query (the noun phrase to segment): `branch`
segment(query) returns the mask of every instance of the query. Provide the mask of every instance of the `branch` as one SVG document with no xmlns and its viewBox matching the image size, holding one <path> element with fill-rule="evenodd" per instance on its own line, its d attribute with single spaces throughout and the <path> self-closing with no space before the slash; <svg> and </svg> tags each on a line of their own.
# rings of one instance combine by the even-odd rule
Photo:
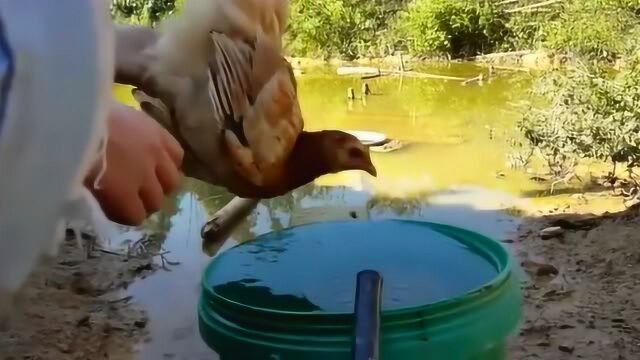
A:
<svg viewBox="0 0 640 360">
<path fill-rule="evenodd" d="M 413 71 L 409 71 L 387 70 L 370 67 L 363 67 L 355 66 L 357 67 L 348 66 L 346 67 L 340 67 L 336 70 L 338 75 L 360 75 L 364 78 L 372 78 L 387 75 L 397 75 L 409 77 L 447 80 L 458 81 L 463 81 L 467 80 L 466 78 L 456 77 L 436 74 L 432 74 Z"/>
<path fill-rule="evenodd" d="M 517 8 L 513 9 L 506 10 L 505 13 L 511 13 L 528 11 L 551 5 L 562 1 L 564 0 L 547 0 L 549 1 L 545 1 L 538 3 Z"/>
<path fill-rule="evenodd" d="M 211 219 L 201 228 L 201 236 L 203 240 L 202 246 L 204 251 L 212 257 L 224 242 L 233 230 L 259 203 L 261 199 L 251 199 L 236 197 L 215 213 Z"/>
</svg>

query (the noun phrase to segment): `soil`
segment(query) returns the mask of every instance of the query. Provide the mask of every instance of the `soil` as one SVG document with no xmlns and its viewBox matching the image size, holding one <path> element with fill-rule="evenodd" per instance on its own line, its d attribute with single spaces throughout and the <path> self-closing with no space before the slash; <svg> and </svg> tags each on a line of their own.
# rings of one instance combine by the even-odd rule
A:
<svg viewBox="0 0 640 360">
<path fill-rule="evenodd" d="M 75 240 L 68 240 L 62 247 L 57 259 L 51 264 L 42 263 L 29 278 L 18 301 L 18 307 L 6 327 L 0 330 L 0 359 L 58 360 L 63 359 L 132 359 L 139 344 L 145 335 L 148 320 L 144 311 L 136 306 L 123 290 L 136 278 L 147 275 L 156 269 L 150 258 L 129 257 L 115 253 L 94 252 L 90 258 L 86 258 L 86 251 L 79 248 Z"/>
<path fill-rule="evenodd" d="M 509 359 L 588 359 L 637 359 L 640 349 L 640 218 L 637 205 L 626 210 L 615 213 L 591 214 L 595 207 L 589 203 L 553 210 L 547 215 L 534 217 L 524 222 L 513 245 L 517 258 L 529 279 L 523 284 L 525 299 L 525 312 L 520 334 L 512 341 Z"/>
</svg>

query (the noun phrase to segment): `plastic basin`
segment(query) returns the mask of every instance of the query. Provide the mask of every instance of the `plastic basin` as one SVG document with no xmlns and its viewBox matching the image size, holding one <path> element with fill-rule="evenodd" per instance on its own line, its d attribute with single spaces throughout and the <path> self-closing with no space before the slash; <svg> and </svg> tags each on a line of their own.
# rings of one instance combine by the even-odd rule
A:
<svg viewBox="0 0 640 360">
<path fill-rule="evenodd" d="M 506 359 L 505 345 L 508 338 L 518 327 L 522 312 L 522 296 L 518 279 L 513 272 L 510 256 L 501 243 L 470 231 L 440 224 L 401 220 L 381 220 L 377 221 L 336 221 L 303 225 L 267 234 L 228 250 L 213 260 L 204 272 L 198 314 L 202 339 L 225 360 L 250 360 L 272 359 L 291 360 L 313 359 L 350 360 L 354 321 L 353 314 L 356 274 L 363 269 L 377 270 L 384 278 L 380 340 L 380 360 L 387 360 L 499 360 Z"/>
</svg>

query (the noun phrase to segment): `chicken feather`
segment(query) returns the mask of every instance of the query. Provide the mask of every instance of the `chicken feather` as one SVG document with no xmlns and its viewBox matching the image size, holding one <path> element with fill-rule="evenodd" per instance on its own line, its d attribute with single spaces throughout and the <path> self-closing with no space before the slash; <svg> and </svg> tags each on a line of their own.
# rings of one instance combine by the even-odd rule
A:
<svg viewBox="0 0 640 360">
<path fill-rule="evenodd" d="M 210 43 L 193 42 L 208 50 L 207 69 L 209 84 L 209 97 L 214 109 L 213 117 L 224 131 L 224 143 L 237 172 L 256 185 L 267 186 L 279 180 L 286 161 L 303 127 L 303 121 L 297 97 L 295 81 L 291 67 L 281 53 L 281 35 L 280 24 L 284 24 L 286 19 L 280 14 L 286 14 L 287 1 L 261 3 L 260 7 L 248 8 L 248 0 L 208 0 L 192 0 L 181 16 L 168 22 L 164 28 L 165 32 L 158 43 L 159 62 L 169 67 L 172 59 L 163 49 L 174 41 L 187 38 L 200 39 L 200 32 L 208 29 Z M 235 14 L 224 21 L 220 18 L 208 28 L 199 23 L 205 19 L 214 19 L 214 16 L 195 15 L 194 8 L 199 4 L 208 4 L 210 8 L 200 8 L 199 14 L 209 11 L 216 11 L 228 14 Z M 193 58 L 207 55 L 207 51 L 188 49 L 196 54 Z M 247 18 L 256 21 L 258 26 L 251 27 L 246 25 Z M 182 53 L 179 46 L 173 53 Z M 186 35 L 191 30 L 192 36 Z"/>
<path fill-rule="evenodd" d="M 286 23 L 287 0 L 190 0 L 188 9 L 162 26 L 160 40 L 146 29 L 119 28 L 117 32 L 120 52 L 115 79 L 135 86 L 133 93 L 141 108 L 166 127 L 185 148 L 183 170 L 186 175 L 214 184 L 223 186 L 240 197 L 268 198 L 284 194 L 324 174 L 355 169 L 363 170 L 375 176 L 377 172 L 371 161 L 368 149 L 353 136 L 337 130 L 306 132 L 297 95 L 297 84 L 291 66 L 282 55 L 280 39 Z M 137 42 L 144 38 L 146 45 L 136 47 L 126 42 Z M 242 18 L 256 21 L 252 26 L 246 26 Z M 226 17 L 219 14 L 236 14 Z M 253 9 L 245 4 L 254 4 Z M 209 12 L 220 11 L 217 15 Z"/>
</svg>

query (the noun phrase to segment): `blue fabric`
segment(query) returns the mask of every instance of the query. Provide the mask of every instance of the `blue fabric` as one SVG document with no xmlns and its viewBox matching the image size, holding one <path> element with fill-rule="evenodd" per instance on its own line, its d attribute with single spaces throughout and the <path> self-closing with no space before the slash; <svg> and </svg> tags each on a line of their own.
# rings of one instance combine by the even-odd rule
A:
<svg viewBox="0 0 640 360">
<path fill-rule="evenodd" d="M 12 51 L 6 38 L 4 24 L 0 15 L 0 135 L 2 132 L 3 126 L 6 114 L 7 101 L 14 75 L 14 59 Z"/>
</svg>

